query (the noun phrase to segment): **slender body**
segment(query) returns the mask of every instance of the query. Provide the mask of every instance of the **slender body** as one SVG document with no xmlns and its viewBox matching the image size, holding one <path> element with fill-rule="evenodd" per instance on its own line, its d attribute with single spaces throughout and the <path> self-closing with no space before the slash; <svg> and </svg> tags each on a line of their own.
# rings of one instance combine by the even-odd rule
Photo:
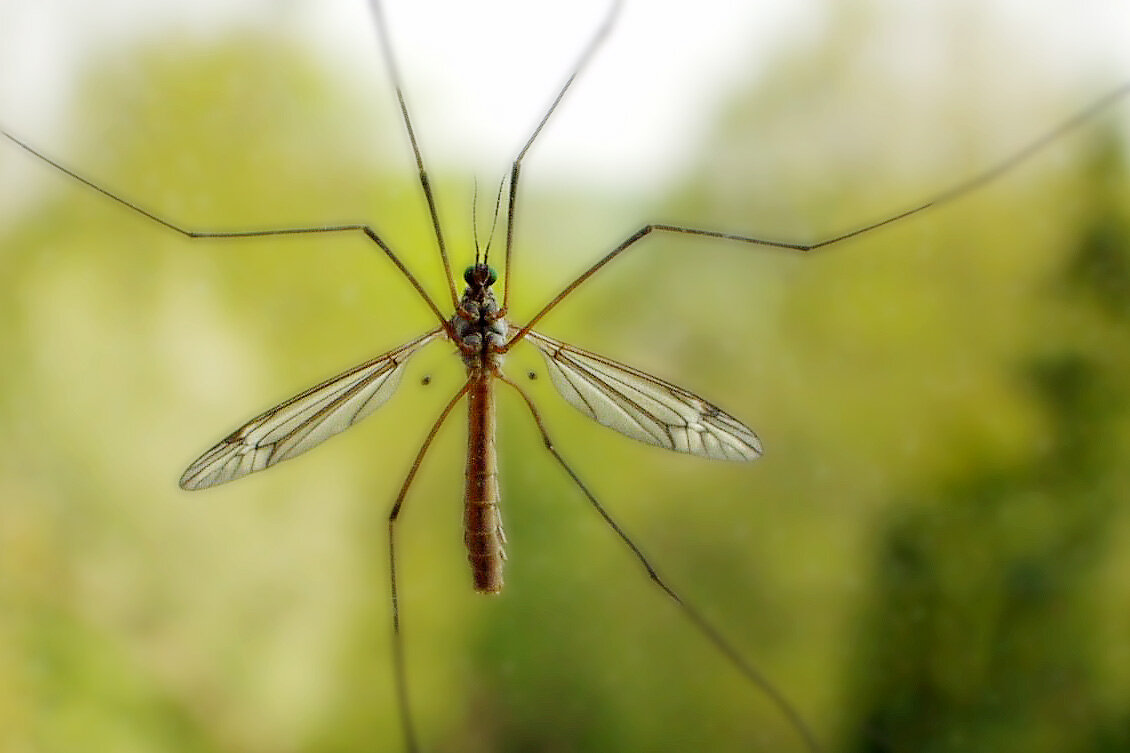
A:
<svg viewBox="0 0 1130 753">
<path fill-rule="evenodd" d="M 495 415 L 493 383 L 490 376 L 474 378 L 468 396 L 468 448 L 465 485 L 464 539 L 472 569 L 474 588 L 479 593 L 499 593 L 503 585 L 502 569 L 505 558 L 504 546 L 505 540 L 499 507 L 498 471 L 495 444 Z"/>
<path fill-rule="evenodd" d="M 468 429 L 468 447 L 465 476 L 464 513 L 464 538 L 472 570 L 474 589 L 481 593 L 499 593 L 503 587 L 504 535 L 499 507 L 498 469 L 495 441 L 495 410 L 493 380 L 500 370 L 507 333 L 506 322 L 490 289 L 496 278 L 494 271 L 485 264 L 476 264 L 466 270 L 464 278 L 468 286 L 450 323 L 467 369 Z"/>
</svg>

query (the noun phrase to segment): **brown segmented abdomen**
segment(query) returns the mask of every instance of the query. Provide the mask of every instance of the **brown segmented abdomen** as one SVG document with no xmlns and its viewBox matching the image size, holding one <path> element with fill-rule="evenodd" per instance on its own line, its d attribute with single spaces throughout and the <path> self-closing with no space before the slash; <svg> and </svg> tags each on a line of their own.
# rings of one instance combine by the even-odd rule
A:
<svg viewBox="0 0 1130 753">
<path fill-rule="evenodd" d="M 488 371 L 474 378 L 468 396 L 468 452 L 465 479 L 465 540 L 472 569 L 475 591 L 482 593 L 498 593 L 503 587 L 504 535 L 499 508 L 498 474 L 495 444 L 495 411 L 492 375 Z"/>
</svg>

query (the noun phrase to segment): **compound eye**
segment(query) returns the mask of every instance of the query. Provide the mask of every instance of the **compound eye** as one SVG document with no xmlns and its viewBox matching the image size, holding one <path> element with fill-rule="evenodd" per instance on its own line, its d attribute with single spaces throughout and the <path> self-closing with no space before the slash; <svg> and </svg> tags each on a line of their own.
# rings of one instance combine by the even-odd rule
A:
<svg viewBox="0 0 1130 753">
<path fill-rule="evenodd" d="M 473 265 L 467 267 L 464 272 L 463 278 L 466 284 L 471 285 L 473 281 L 473 276 L 475 268 Z"/>
<path fill-rule="evenodd" d="M 493 267 L 488 266 L 487 269 L 488 274 L 487 276 L 486 285 L 489 286 L 493 285 L 497 280 L 497 274 Z"/>
</svg>

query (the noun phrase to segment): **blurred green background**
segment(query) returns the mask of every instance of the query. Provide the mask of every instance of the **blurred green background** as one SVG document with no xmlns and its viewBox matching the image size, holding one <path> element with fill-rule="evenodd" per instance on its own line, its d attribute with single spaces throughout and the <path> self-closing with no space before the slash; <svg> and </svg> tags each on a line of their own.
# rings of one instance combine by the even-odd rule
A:
<svg viewBox="0 0 1130 753">
<path fill-rule="evenodd" d="M 1130 749 L 1130 416 L 1130 206 L 1123 105 L 990 185 L 943 208 L 809 258 L 687 238 L 657 238 L 609 267 L 543 324 L 545 332 L 639 366 L 701 393 L 758 429 L 767 454 L 754 465 L 711 463 L 636 444 L 588 422 L 556 396 L 547 378 L 528 383 L 563 453 L 669 580 L 790 698 L 828 751 L 1113 751 Z M 189 495 L 174 485 L 185 464 L 245 418 L 432 325 L 427 311 L 385 260 L 357 237 L 188 242 L 61 178 L 0 228 L 0 751 L 347 751 L 400 749 L 390 664 L 385 515 L 420 441 L 462 375 L 448 345 L 434 345 L 415 359 L 395 399 L 363 425 L 299 461 L 220 489 Z M 521 403 L 503 393 L 498 421 L 504 516 L 510 541 L 506 592 L 497 599 L 472 594 L 461 539 L 462 415 L 445 427 L 425 464 L 402 515 L 402 589 L 410 684 L 425 751 L 797 751 L 802 743 L 777 710 L 704 643 L 547 456 Z M 804 241 L 826 236 L 915 203 L 1037 136 L 1118 81 L 1099 76 L 1087 90 L 1040 81 L 1033 51 L 955 27 L 945 31 L 965 68 L 908 95 L 904 74 L 865 54 L 881 16 L 832 12 L 831 22 L 728 98 L 674 194 L 646 210 L 606 188 L 539 181 L 532 157 L 523 184 L 514 308 L 519 320 L 626 234 L 653 219 Z M 87 71 L 66 139 L 39 146 L 107 186 L 193 228 L 224 229 L 370 220 L 441 298 L 430 230 L 387 90 L 361 101 L 291 39 L 245 33 L 212 39 L 161 40 L 108 54 Z M 470 176 L 430 165 L 457 268 L 468 263 Z M 1033 71 L 1022 91 L 969 87 L 990 51 Z M 522 349 L 508 371 L 544 373 L 536 355 Z M 0 170 L 29 159 L 5 141 Z"/>
</svg>

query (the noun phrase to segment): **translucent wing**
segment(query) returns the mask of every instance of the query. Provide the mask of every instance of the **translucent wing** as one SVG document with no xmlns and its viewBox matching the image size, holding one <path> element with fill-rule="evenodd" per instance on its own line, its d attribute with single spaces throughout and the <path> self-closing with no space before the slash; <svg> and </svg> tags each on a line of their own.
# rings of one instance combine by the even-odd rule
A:
<svg viewBox="0 0 1130 753">
<path fill-rule="evenodd" d="M 397 387 L 407 359 L 417 351 L 443 333 L 443 329 L 436 329 L 402 346 L 319 384 L 252 419 L 198 458 L 183 474 L 179 483 L 184 490 L 195 490 L 225 483 L 299 455 L 369 415 L 388 400 Z"/>
<path fill-rule="evenodd" d="M 531 331 L 526 336 L 545 356 L 551 379 L 557 389 L 569 403 L 599 423 L 632 438 L 672 450 L 721 460 L 751 460 L 761 455 L 761 444 L 754 432 L 739 421 L 712 404 L 682 388 L 636 369 Z"/>
</svg>

